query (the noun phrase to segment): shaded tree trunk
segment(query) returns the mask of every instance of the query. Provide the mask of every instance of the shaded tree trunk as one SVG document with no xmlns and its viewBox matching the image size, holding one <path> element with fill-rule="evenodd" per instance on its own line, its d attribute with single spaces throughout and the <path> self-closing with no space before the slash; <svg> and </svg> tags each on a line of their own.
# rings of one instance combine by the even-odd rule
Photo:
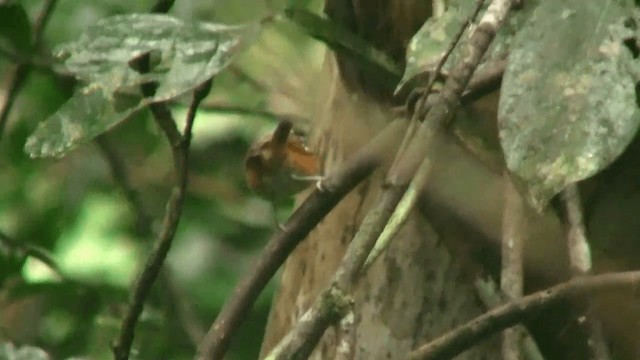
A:
<svg viewBox="0 0 640 360">
<path fill-rule="evenodd" d="M 481 313 L 483 309 L 477 299 L 469 266 L 448 248 L 449 240 L 459 243 L 461 239 L 446 239 L 460 234 L 439 234 L 420 212 L 416 210 L 389 248 L 369 269 L 354 290 L 355 316 L 353 327 L 347 333 L 338 325 L 327 331 L 311 358 L 320 359 L 402 359 L 416 346 Z M 285 264 L 280 286 L 271 311 L 262 350 L 263 357 L 279 342 L 329 283 L 360 223 L 380 192 L 385 171 L 381 170 L 345 198 L 293 253 Z M 324 172 L 329 173 L 336 169 L 352 154 L 369 140 L 392 119 L 389 103 L 391 89 L 385 84 L 376 83 L 375 74 L 368 74 L 349 59 L 328 54 L 323 79 L 329 81 L 320 91 L 326 100 L 318 109 L 314 121 L 314 148 L 324 159 Z M 357 1 L 328 1 L 325 8 L 328 14 L 401 62 L 409 39 L 430 13 L 424 2 L 387 0 L 369 4 L 361 4 Z M 459 357 L 467 359 L 492 359 L 498 355 L 495 341 L 490 341 Z"/>
<path fill-rule="evenodd" d="M 479 272 L 474 258 L 479 252 L 468 244 L 492 247 L 488 253 L 494 256 L 499 248 L 503 198 L 502 155 L 496 149 L 497 168 L 485 167 L 450 141 L 440 141 L 439 149 L 434 149 L 435 165 L 433 177 L 428 188 L 429 200 L 423 201 L 388 249 L 363 276 L 354 292 L 355 316 L 353 327 L 347 332 L 338 326 L 329 329 L 311 357 L 317 359 L 405 359 L 408 351 L 483 312 L 472 285 Z M 360 223 L 380 192 L 384 173 L 382 169 L 343 200 L 295 251 L 285 264 L 280 286 L 271 311 L 262 350 L 263 356 L 277 344 L 329 283 Z M 391 120 L 391 88 L 346 56 L 328 54 L 322 78 L 327 82 L 318 91 L 318 98 L 326 99 L 317 109 L 314 121 L 313 147 L 324 159 L 324 172 L 332 172 Z M 638 252 L 637 222 L 624 216 L 635 214 L 619 204 L 631 203 L 628 190 L 620 197 L 621 191 L 599 192 L 599 188 L 625 188 L 635 186 L 629 173 L 638 168 L 630 158 L 637 154 L 640 140 L 636 140 L 624 156 L 601 175 L 582 184 L 587 204 L 587 224 L 593 236 L 595 270 L 601 272 L 637 267 L 638 261 L 629 257 Z M 430 14 L 429 2 L 408 0 L 327 0 L 325 11 L 332 19 L 350 29 L 402 64 L 407 41 Z M 568 274 L 567 258 L 561 221 L 553 210 L 540 214 L 528 209 L 526 216 L 529 223 L 525 256 L 529 278 L 528 290 L 564 280 Z M 638 328 L 638 298 L 603 294 L 598 296 L 599 304 L 592 309 L 602 318 L 622 358 L 637 358 L 638 350 L 635 334 Z M 548 347 L 559 350 L 558 342 L 570 346 L 570 350 L 554 352 L 554 356 L 580 359 L 585 337 L 577 330 L 569 306 L 545 313 L 532 329 L 542 335 Z M 498 149 L 495 125 L 496 95 L 471 110 L 480 124 L 490 124 L 491 141 Z M 492 359 L 501 357 L 496 339 L 491 339 L 462 355 L 456 359 Z M 613 240 L 618 246 L 603 246 Z M 493 262 L 497 269 L 500 263 L 496 256 Z M 612 306 L 624 311 L 611 312 Z"/>
</svg>

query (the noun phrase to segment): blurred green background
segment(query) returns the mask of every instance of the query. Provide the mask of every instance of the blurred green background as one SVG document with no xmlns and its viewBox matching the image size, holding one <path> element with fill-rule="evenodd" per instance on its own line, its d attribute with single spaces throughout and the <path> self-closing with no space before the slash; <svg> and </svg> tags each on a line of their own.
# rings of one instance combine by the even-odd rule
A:
<svg viewBox="0 0 640 360">
<path fill-rule="evenodd" d="M 108 132 L 101 148 L 94 143 L 81 146 L 60 160 L 30 159 L 23 151 L 25 141 L 38 124 L 60 107 L 71 95 L 69 85 L 43 68 L 33 68 L 17 97 L 0 143 L 0 232 L 6 236 L 0 242 L 0 345 L 0 359 L 11 349 L 34 345 L 49 353 L 52 359 L 78 358 L 111 359 L 110 343 L 116 336 L 127 304 L 129 290 L 150 249 L 154 236 L 146 233 L 130 202 L 114 180 L 105 157 L 105 147 L 123 161 L 129 181 L 151 222 L 153 230 L 158 231 L 173 182 L 170 148 L 146 110 Z M 161 280 L 156 284 L 136 331 L 134 359 L 192 359 L 197 338 L 208 328 L 241 275 L 248 269 L 274 229 L 270 204 L 252 194 L 244 183 L 243 156 L 254 139 L 274 128 L 278 114 L 293 114 L 308 119 L 313 99 L 303 93 L 313 71 L 322 63 L 322 48 L 284 20 L 264 27 L 257 43 L 241 53 L 232 66 L 217 77 L 213 89 L 196 116 L 190 163 L 190 182 L 182 219 Z M 9 83 L 16 64 L 7 54 L 16 54 L 40 60 L 56 46 L 76 39 L 86 27 L 109 15 L 148 11 L 155 2 L 116 0 L 95 2 L 59 0 L 45 31 L 41 50 L 24 52 L 15 36 L 29 38 L 28 27 L 0 25 L 0 103 L 5 102 Z M 181 19 L 233 24 L 259 21 L 268 11 L 264 0 L 218 1 L 193 0 L 176 2 L 170 14 Z M 260 299 L 229 353 L 228 359 L 251 359 L 257 357 L 274 288 L 272 283 Z M 61 280 L 50 267 L 24 253 L 32 247 L 48 252 L 67 279 Z M 31 25 L 35 21 L 44 1 L 10 2 L 24 9 Z M 188 97 L 171 105 L 174 116 L 180 121 L 185 118 Z M 0 2 L 0 22 L 17 19 L 7 11 L 7 4 Z M 303 4 L 316 12 L 322 7 L 320 0 Z M 275 10 L 284 7 L 284 0 L 271 5 Z"/>
</svg>

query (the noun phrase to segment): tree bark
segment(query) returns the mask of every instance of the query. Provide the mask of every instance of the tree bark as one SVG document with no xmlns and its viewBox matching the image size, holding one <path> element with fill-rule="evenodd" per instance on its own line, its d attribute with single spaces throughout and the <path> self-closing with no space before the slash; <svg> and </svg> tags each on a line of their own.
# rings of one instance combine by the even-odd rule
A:
<svg viewBox="0 0 640 360">
<path fill-rule="evenodd" d="M 439 148 L 434 150 L 434 170 L 419 212 L 415 212 L 387 250 L 364 275 L 354 291 L 354 319 L 348 328 L 337 326 L 328 330 L 312 356 L 316 359 L 404 359 L 411 349 L 484 311 L 476 299 L 473 282 L 478 274 L 475 244 L 496 250 L 500 236 L 503 188 L 502 169 L 487 168 L 449 139 L 441 139 Z M 382 169 L 343 200 L 294 252 L 285 264 L 280 285 L 271 312 L 262 349 L 263 356 L 279 342 L 330 281 L 359 225 L 380 191 L 385 171 Z M 325 80 L 324 86 L 312 85 L 324 101 L 317 109 L 313 125 L 313 147 L 324 159 L 324 172 L 329 173 L 338 167 L 392 118 L 389 111 L 392 88 L 375 80 L 376 76 L 346 56 L 328 54 L 324 72 L 315 78 Z M 620 211 L 620 204 L 633 203 L 626 191 L 596 191 L 600 188 L 634 187 L 628 169 L 639 169 L 629 165 L 629 157 L 636 163 L 640 140 L 636 140 L 624 156 L 609 170 L 584 184 L 589 191 L 586 224 L 593 236 L 596 272 L 637 267 L 637 221 L 633 221 L 634 211 Z M 417 0 L 326 0 L 325 12 L 334 20 L 370 42 L 400 63 L 404 63 L 404 51 L 409 39 L 431 13 L 430 2 Z M 528 274 L 538 281 L 529 290 L 563 280 L 568 276 L 567 257 L 559 219 L 552 210 L 538 215 L 529 209 L 526 214 L 531 227 L 524 253 Z M 638 313 L 637 299 L 615 294 L 601 294 L 598 299 L 620 310 L 612 313 L 611 306 L 595 306 L 593 310 L 602 316 L 607 331 L 611 331 L 625 359 L 638 354 L 636 338 L 628 335 L 637 333 Z M 566 335 L 566 310 L 560 314 L 545 314 L 542 333 L 555 342 L 562 332 Z M 490 124 L 489 133 L 495 134 L 495 112 L 498 96 L 491 96 L 486 109 L 470 108 L 474 124 Z M 491 339 L 455 359 L 500 358 L 497 339 Z M 498 167 L 502 166 L 500 153 L 496 150 Z M 602 247 L 614 240 L 617 246 Z M 496 138 L 490 140 L 499 149 Z"/>
<path fill-rule="evenodd" d="M 465 272 L 466 265 L 446 247 L 448 240 L 438 234 L 424 217 L 416 211 L 386 251 L 363 276 L 354 292 L 354 321 L 348 332 L 338 326 L 328 329 L 311 358 L 316 359 L 403 359 L 416 346 L 481 313 L 483 309 L 476 297 L 470 272 Z M 262 356 L 266 355 L 286 334 L 291 327 L 308 308 L 319 293 L 328 285 L 361 221 L 380 191 L 384 174 L 382 169 L 345 198 L 293 253 L 286 263 L 282 274 L 281 285 L 272 308 L 262 349 Z M 356 95 L 344 85 L 333 57 L 329 55 L 326 70 L 331 73 L 327 101 L 319 110 L 315 123 L 315 148 L 325 159 L 324 172 L 330 172 L 340 166 L 348 156 L 365 143 L 392 118 L 384 106 Z M 466 353 L 460 358 L 469 359 L 495 358 L 497 348 L 493 342 L 489 342 Z"/>
</svg>

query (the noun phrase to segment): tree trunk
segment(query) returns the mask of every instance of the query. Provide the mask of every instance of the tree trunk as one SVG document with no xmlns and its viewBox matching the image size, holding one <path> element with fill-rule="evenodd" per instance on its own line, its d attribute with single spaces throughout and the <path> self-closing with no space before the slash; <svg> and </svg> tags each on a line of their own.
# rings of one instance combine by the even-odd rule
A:
<svg viewBox="0 0 640 360">
<path fill-rule="evenodd" d="M 498 254 L 501 225 L 503 189 L 502 169 L 488 169 L 451 141 L 442 141 L 433 151 L 434 169 L 427 191 L 428 199 L 420 202 L 419 207 L 385 252 L 363 276 L 353 293 L 355 319 L 348 329 L 337 326 L 328 330 L 311 357 L 315 359 L 404 359 L 410 350 L 483 312 L 472 284 L 478 273 L 474 255 Z M 262 357 L 278 343 L 328 285 L 360 223 L 380 192 L 385 169 L 381 169 L 340 203 L 294 252 L 287 261 L 271 312 L 262 349 Z M 324 72 L 315 78 L 327 80 L 316 96 L 327 100 L 316 110 L 312 145 L 324 159 L 324 173 L 332 172 L 391 120 L 390 103 L 392 89 L 347 56 L 328 54 Z M 587 225 L 593 241 L 596 272 L 636 268 L 638 263 L 637 221 L 632 220 L 636 213 L 623 206 L 637 208 L 635 177 L 640 139 L 636 140 L 625 155 L 601 175 L 582 183 L 586 201 Z M 326 0 L 325 11 L 330 18 L 353 31 L 402 64 L 407 41 L 431 13 L 430 2 L 417 0 Z M 528 229 L 525 259 L 529 276 L 534 274 L 529 290 L 564 280 L 567 275 L 567 259 L 561 222 L 554 210 L 539 214 L 527 210 Z M 595 300 L 600 304 L 592 309 L 602 319 L 621 358 L 637 358 L 638 306 L 637 299 L 627 295 L 601 294 Z M 577 325 L 569 307 L 547 311 L 533 327 L 554 350 L 560 349 L 559 342 L 571 349 L 557 352 L 559 357 L 580 358 L 574 350 L 584 346 L 584 336 L 573 330 Z M 498 343 L 495 337 L 460 355 L 457 359 L 500 359 Z M 475 123 L 495 126 L 496 95 L 471 109 Z M 479 252 L 468 244 L 493 247 L 490 252 Z M 501 167 L 502 155 L 496 150 L 497 168 Z M 631 189 L 624 191 L 598 191 L 612 188 Z M 497 270 L 500 263 L 497 257 L 493 261 Z M 495 138 L 496 128 L 488 130 Z M 616 246 L 604 246 L 615 241 Z"/>
<path fill-rule="evenodd" d="M 464 271 L 460 258 L 450 252 L 446 245 L 450 241 L 437 233 L 425 218 L 416 211 L 386 251 L 369 269 L 358 284 L 353 296 L 355 301 L 355 319 L 351 330 L 346 332 L 338 326 L 327 331 L 311 358 L 316 359 L 404 359 L 409 351 L 425 341 L 431 339 L 482 312 L 473 287 L 473 277 Z M 262 357 L 277 344 L 329 283 L 361 221 L 380 192 L 384 171 L 379 171 L 342 201 L 293 253 L 285 264 L 280 287 L 272 308 L 262 349 Z M 327 57 L 327 70 L 332 75 L 320 78 L 329 78 L 327 102 L 319 110 L 315 122 L 315 148 L 323 155 L 325 172 L 329 173 L 340 166 L 354 151 L 365 143 L 391 119 L 388 109 L 346 89 L 332 55 Z M 490 342 L 471 350 L 459 358 L 467 359 L 491 359 L 497 356 L 495 343 Z"/>
</svg>

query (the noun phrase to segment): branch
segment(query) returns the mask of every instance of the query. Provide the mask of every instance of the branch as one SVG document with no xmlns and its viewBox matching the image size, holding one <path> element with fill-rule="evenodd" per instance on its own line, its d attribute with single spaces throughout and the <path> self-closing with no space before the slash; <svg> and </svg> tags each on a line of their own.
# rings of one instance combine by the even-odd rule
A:
<svg viewBox="0 0 640 360">
<path fill-rule="evenodd" d="M 409 143 L 413 140 L 417 125 L 417 117 L 412 116 L 411 125 L 405 135 L 405 140 L 396 154 L 394 164 L 389 171 L 388 179 L 400 184 L 390 191 L 402 192 L 405 187 L 406 182 L 411 181 L 400 201 L 395 204 L 388 203 L 394 210 L 390 218 L 379 220 L 386 224 L 382 232 L 374 236 L 378 237 L 364 265 L 365 271 L 387 247 L 409 218 L 420 194 L 427 184 L 432 170 L 432 161 L 427 155 L 415 172 L 412 180 L 410 173 L 401 174 L 398 170 L 400 166 L 399 162 L 404 156 Z M 477 16 L 485 0 L 478 0 L 473 12 L 468 17 L 452 40 L 433 71 L 427 84 L 422 93 L 422 104 L 425 104 L 429 94 L 444 65 L 459 42 L 464 32 Z"/>
<path fill-rule="evenodd" d="M 135 284 L 127 313 L 122 322 L 119 334 L 112 347 L 115 360 L 128 360 L 135 333 L 135 328 L 151 289 L 159 274 L 170 249 L 181 217 L 188 180 L 188 157 L 192 134 L 192 128 L 198 106 L 210 91 L 212 80 L 209 80 L 194 90 L 192 101 L 188 109 L 183 134 L 181 135 L 166 103 L 150 103 L 149 108 L 156 122 L 165 135 L 170 145 L 176 174 L 176 184 L 167 203 L 160 233 Z M 159 0 L 150 11 L 156 13 L 165 13 L 170 9 L 174 2 L 173 0 Z M 149 68 L 149 55 L 144 55 L 135 65 L 143 72 L 147 72 Z M 155 84 L 143 84 L 141 88 L 144 96 L 149 97 L 155 93 Z"/>
<path fill-rule="evenodd" d="M 348 311 L 352 306 L 352 300 L 335 287 L 330 287 L 329 290 L 325 291 L 318 299 L 314 306 L 301 317 L 293 330 L 266 356 L 264 360 L 299 359 L 307 359 L 323 335 L 326 329 L 340 320 Z"/>
<path fill-rule="evenodd" d="M 520 298 L 498 307 L 460 326 L 413 351 L 408 358 L 412 360 L 440 360 L 451 359 L 494 333 L 519 323 L 532 316 L 566 299 L 574 299 L 582 296 L 600 291 L 609 291 L 619 289 L 634 289 L 640 286 L 640 271 L 624 272 L 583 277 L 574 279 L 564 283 Z"/>
<path fill-rule="evenodd" d="M 481 279 L 477 279 L 475 285 L 479 298 L 485 305 L 487 309 L 495 308 L 505 303 L 507 300 L 506 296 L 497 289 L 497 285 L 490 279 L 485 280 Z M 545 360 L 533 337 L 525 326 L 516 326 L 522 331 L 523 335 L 521 345 L 526 359 L 531 360 Z"/>
<path fill-rule="evenodd" d="M 155 119 L 167 138 L 171 147 L 177 179 L 176 184 L 168 201 L 161 231 L 153 249 L 136 283 L 129 308 L 121 326 L 119 337 L 113 347 L 114 356 L 116 360 L 124 360 L 128 359 L 133 340 L 135 327 L 144 307 L 144 303 L 162 267 L 172 243 L 181 216 L 186 190 L 188 175 L 188 168 L 187 164 L 193 124 L 197 107 L 210 90 L 211 80 L 207 82 L 194 91 L 193 99 L 187 113 L 185 129 L 181 135 L 171 114 L 165 103 L 150 104 L 150 109 Z"/>
<path fill-rule="evenodd" d="M 258 296 L 271 278 L 293 250 L 340 200 L 368 176 L 381 164 L 383 154 L 396 147 L 399 139 L 405 128 L 405 121 L 397 119 L 357 153 L 344 167 L 329 175 L 322 182 L 295 211 L 284 226 L 284 231 L 279 231 L 270 239 L 252 270 L 235 289 L 233 295 L 226 303 L 205 337 L 198 350 L 197 359 L 221 359 L 226 352 L 230 340 L 245 319 Z"/>
<path fill-rule="evenodd" d="M 0 138 L 1 140 L 9 115 L 17 97 L 19 91 L 24 84 L 31 70 L 31 66 L 27 63 L 22 62 L 17 64 L 13 72 L 8 76 L 6 96 L 4 101 L 0 106 Z M 33 27 L 32 48 L 37 49 L 40 45 L 45 27 L 57 3 L 57 0 L 46 0 L 37 18 Z"/>
<path fill-rule="evenodd" d="M 591 260 L 591 251 L 586 236 L 586 231 L 584 223 L 581 203 L 577 185 L 572 184 L 561 193 L 561 199 L 563 204 L 567 237 L 567 242 L 570 266 L 573 276 L 580 276 L 590 273 L 592 269 Z"/>
<path fill-rule="evenodd" d="M 308 357 L 316 346 L 325 330 L 340 319 L 346 312 L 347 307 L 341 304 L 349 302 L 352 288 L 376 240 L 386 223 L 383 219 L 388 219 L 394 210 L 393 203 L 397 204 L 403 192 L 391 191 L 384 191 L 375 209 L 367 214 L 354 238 L 350 244 L 339 268 L 334 276 L 330 286 L 319 296 L 311 307 L 301 318 L 267 358 L 271 360 L 292 359 L 303 359 Z"/>
<path fill-rule="evenodd" d="M 0 245 L 3 245 L 8 248 L 13 250 L 23 256 L 33 258 L 48 266 L 61 280 L 70 281 L 65 275 L 64 273 L 53 257 L 45 250 L 39 247 L 34 246 L 30 244 L 18 241 L 1 231 L 0 232 Z"/>
<path fill-rule="evenodd" d="M 419 75 L 418 78 L 423 77 L 426 75 L 428 80 L 426 86 L 423 88 L 417 88 L 413 89 L 405 101 L 406 107 L 411 108 L 411 104 L 415 102 L 411 100 L 419 100 L 415 97 L 425 98 L 425 95 L 429 94 L 436 82 L 440 77 L 442 69 L 452 53 L 460 41 L 464 33 L 467 29 L 475 20 L 484 5 L 485 0 L 478 0 L 473 12 L 467 17 L 460 27 L 457 33 L 453 37 L 448 47 L 440 58 L 434 70 L 427 70 Z M 399 89 L 396 96 L 402 96 L 403 90 Z"/>
<path fill-rule="evenodd" d="M 587 238 L 579 192 L 577 184 L 571 184 L 561 193 L 561 197 L 564 207 L 565 216 L 564 223 L 567 235 L 567 244 L 571 270 L 573 277 L 580 277 L 591 273 L 591 251 Z M 590 351 L 591 359 L 596 360 L 610 360 L 611 358 L 602 329 L 602 325 L 599 319 L 591 315 L 585 315 L 588 335 L 587 345 Z M 580 305 L 582 311 L 587 312 L 589 305 L 589 301 L 582 301 Z"/>
<path fill-rule="evenodd" d="M 502 59 L 486 64 L 482 71 L 475 73 L 467 89 L 463 94 L 460 101 L 464 104 L 471 103 L 499 89 L 501 85 L 502 78 L 507 65 L 507 59 Z"/>
<path fill-rule="evenodd" d="M 503 178 L 505 183 L 504 192 L 504 202 L 502 220 L 502 242 L 501 252 L 502 262 L 500 284 L 502 292 L 509 299 L 514 299 L 521 298 L 523 294 L 523 281 L 524 277 L 523 268 L 523 251 L 525 240 L 526 228 L 525 204 L 510 179 L 506 170 Z M 502 339 L 502 354 L 503 360 L 521 360 L 520 341 L 522 334 L 522 329 L 518 328 L 512 328 L 504 331 Z"/>
<path fill-rule="evenodd" d="M 146 212 L 140 194 L 131 186 L 125 163 L 111 143 L 108 133 L 104 133 L 99 136 L 95 140 L 110 169 L 110 172 L 116 184 L 121 190 L 135 215 L 136 221 L 136 230 L 141 237 L 150 237 L 153 233 L 153 220 Z M 170 312 L 173 312 L 174 316 L 169 318 L 176 318 L 194 345 L 198 344 L 204 335 L 204 331 L 199 324 L 191 307 L 171 278 L 168 269 L 162 269 L 158 277 L 158 285 L 160 293 L 164 294 L 163 298 Z"/>
</svg>

